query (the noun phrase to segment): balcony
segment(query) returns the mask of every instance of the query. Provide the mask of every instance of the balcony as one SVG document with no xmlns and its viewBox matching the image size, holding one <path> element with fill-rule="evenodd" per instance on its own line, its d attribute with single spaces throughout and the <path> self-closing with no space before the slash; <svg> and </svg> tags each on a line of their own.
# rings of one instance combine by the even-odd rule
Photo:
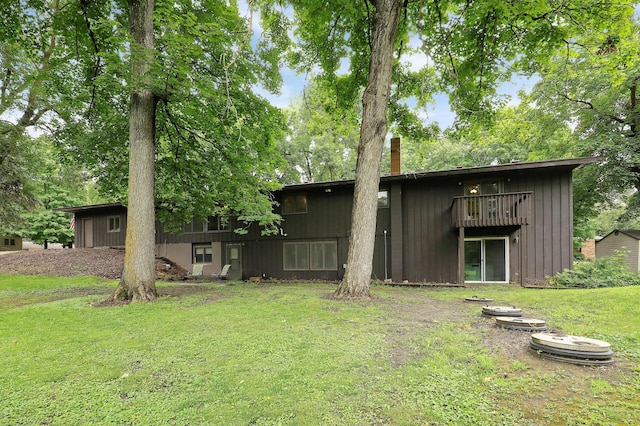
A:
<svg viewBox="0 0 640 426">
<path fill-rule="evenodd" d="M 511 193 L 454 197 L 452 205 L 452 226 L 456 228 L 468 227 L 520 226 L 528 224 L 532 214 L 532 208 L 533 192 L 519 192 L 517 193 Z"/>
</svg>

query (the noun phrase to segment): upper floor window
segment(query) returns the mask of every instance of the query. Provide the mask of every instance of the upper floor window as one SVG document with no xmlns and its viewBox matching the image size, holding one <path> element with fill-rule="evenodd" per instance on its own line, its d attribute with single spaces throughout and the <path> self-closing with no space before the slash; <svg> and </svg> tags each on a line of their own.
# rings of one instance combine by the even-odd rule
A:
<svg viewBox="0 0 640 426">
<path fill-rule="evenodd" d="M 228 231 L 229 229 L 229 218 L 218 215 L 208 217 L 205 223 L 206 229 L 207 232 Z"/>
<path fill-rule="evenodd" d="M 494 179 L 492 180 L 486 180 L 466 182 L 465 185 L 465 196 L 486 195 L 504 193 L 503 179 Z"/>
<path fill-rule="evenodd" d="M 387 189 L 382 189 L 378 191 L 378 200 L 377 204 L 378 208 L 385 208 L 389 206 L 389 194 Z"/>
<path fill-rule="evenodd" d="M 307 199 L 306 194 L 298 194 L 296 195 L 288 195 L 283 197 L 282 208 L 282 214 L 303 213 L 307 213 Z"/>
<path fill-rule="evenodd" d="M 108 232 L 119 232 L 120 230 L 120 216 L 109 216 L 108 219 Z"/>
<path fill-rule="evenodd" d="M 205 232 L 206 221 L 203 221 L 198 219 L 194 217 L 191 222 L 185 223 L 183 226 L 183 233 L 200 233 Z"/>
</svg>

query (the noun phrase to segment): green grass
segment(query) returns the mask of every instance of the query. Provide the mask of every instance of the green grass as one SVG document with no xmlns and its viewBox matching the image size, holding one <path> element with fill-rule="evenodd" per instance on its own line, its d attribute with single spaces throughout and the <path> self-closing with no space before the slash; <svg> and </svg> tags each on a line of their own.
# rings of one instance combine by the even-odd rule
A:
<svg viewBox="0 0 640 426">
<path fill-rule="evenodd" d="M 0 276 L 0 425 L 136 424 L 177 425 L 474 425 L 640 424 L 639 288 L 584 290 L 532 290 L 498 287 L 475 289 L 416 289 L 373 287 L 373 301 L 332 301 L 328 297 L 336 286 L 321 283 L 288 285 L 242 284 L 229 285 L 205 284 L 191 294 L 163 297 L 156 303 L 100 308 L 90 306 L 115 288 L 115 283 L 94 278 L 56 278 Z M 619 354 L 614 367 L 590 368 L 543 361 L 528 353 L 514 360 L 487 346 L 485 338 L 498 332 L 479 315 L 479 306 L 460 301 L 473 294 L 518 305 L 569 332 L 609 340 Z M 161 291 L 174 285 L 161 284 Z"/>
</svg>

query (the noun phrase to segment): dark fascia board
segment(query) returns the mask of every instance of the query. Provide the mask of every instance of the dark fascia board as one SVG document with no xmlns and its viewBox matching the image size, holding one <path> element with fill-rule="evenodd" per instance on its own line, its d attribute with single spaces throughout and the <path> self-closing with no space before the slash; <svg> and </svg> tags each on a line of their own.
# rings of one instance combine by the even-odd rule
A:
<svg viewBox="0 0 640 426">
<path fill-rule="evenodd" d="M 553 169 L 567 169 L 572 170 L 587 164 L 593 164 L 603 160 L 598 157 L 585 157 L 583 158 L 576 158 L 549 160 L 534 161 L 530 162 L 514 162 L 506 164 L 487 166 L 463 167 L 453 169 L 404 174 L 398 175 L 385 175 L 380 178 L 380 184 L 400 181 L 461 176 L 470 177 L 475 175 L 509 173 L 524 171 L 539 171 Z M 285 185 L 282 191 L 320 188 L 326 188 L 354 184 L 354 179 L 347 179 L 338 181 L 330 181 Z"/>
<path fill-rule="evenodd" d="M 98 211 L 102 211 L 108 209 L 125 208 L 123 204 L 119 203 L 107 203 L 103 204 L 99 204 L 81 206 L 69 207 L 56 209 L 54 210 L 59 211 L 76 214 L 77 213 L 88 213 Z"/>
</svg>

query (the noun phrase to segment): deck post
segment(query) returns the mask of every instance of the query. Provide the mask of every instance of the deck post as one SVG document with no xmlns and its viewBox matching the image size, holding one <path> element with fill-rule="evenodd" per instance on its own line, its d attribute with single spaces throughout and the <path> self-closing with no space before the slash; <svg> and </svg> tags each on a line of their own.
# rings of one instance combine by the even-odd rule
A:
<svg viewBox="0 0 640 426">
<path fill-rule="evenodd" d="M 465 262 L 464 241 L 465 237 L 465 233 L 464 226 L 459 227 L 458 248 L 458 262 L 459 260 L 458 269 L 458 284 L 463 285 L 465 281 L 464 268 Z"/>
<path fill-rule="evenodd" d="M 391 274 L 392 281 L 396 283 L 401 283 L 404 277 L 403 264 L 403 233 L 402 210 L 402 188 L 399 183 L 395 183 L 390 188 L 390 218 L 391 230 L 390 234 Z"/>
<path fill-rule="evenodd" d="M 527 269 L 527 235 L 526 231 L 527 225 L 525 224 L 520 227 L 520 263 L 521 261 L 520 270 L 520 284 L 522 288 L 526 285 Z"/>
</svg>

